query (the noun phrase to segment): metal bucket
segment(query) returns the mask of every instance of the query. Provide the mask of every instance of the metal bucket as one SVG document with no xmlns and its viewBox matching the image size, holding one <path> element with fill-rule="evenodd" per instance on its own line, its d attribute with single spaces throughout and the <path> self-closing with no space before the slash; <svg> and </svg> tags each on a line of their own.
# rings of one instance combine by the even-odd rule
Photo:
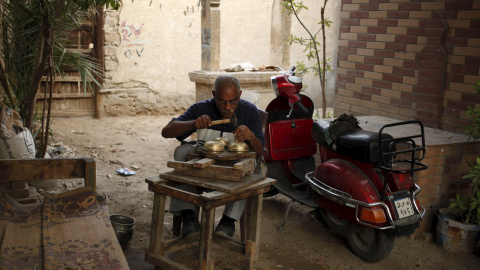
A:
<svg viewBox="0 0 480 270">
<path fill-rule="evenodd" d="M 134 230 L 135 220 L 129 217 L 121 215 L 111 215 L 110 218 L 111 223 L 115 232 L 117 238 L 120 244 L 126 244 L 132 239 Z"/>
<path fill-rule="evenodd" d="M 440 209 L 438 216 L 438 223 L 436 229 L 436 235 L 435 239 L 436 245 L 446 250 L 454 252 L 464 252 L 473 253 L 474 248 L 479 236 L 480 231 L 480 227 L 476 225 L 470 224 L 461 223 L 454 220 L 449 217 L 448 212 L 449 209 Z"/>
</svg>

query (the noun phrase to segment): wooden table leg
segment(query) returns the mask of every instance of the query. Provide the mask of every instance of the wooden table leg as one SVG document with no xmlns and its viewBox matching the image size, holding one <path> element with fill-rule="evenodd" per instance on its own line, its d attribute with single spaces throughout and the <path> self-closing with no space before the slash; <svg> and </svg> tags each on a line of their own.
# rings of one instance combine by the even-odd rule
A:
<svg viewBox="0 0 480 270">
<path fill-rule="evenodd" d="M 260 242 L 260 229 L 261 215 L 263 199 L 263 194 L 259 194 L 246 199 L 249 201 L 247 205 L 248 205 L 249 209 L 248 226 L 246 242 L 250 241 L 254 242 L 254 249 L 255 247 L 254 256 L 255 262 L 258 258 Z"/>
<path fill-rule="evenodd" d="M 245 250 L 244 265 L 244 269 L 253 269 L 253 267 L 255 259 L 255 243 L 252 241 L 249 240 L 245 241 Z"/>
<path fill-rule="evenodd" d="M 166 201 L 166 195 L 161 194 L 157 193 L 154 193 L 154 200 L 152 213 L 152 217 L 150 239 L 150 243 L 148 251 L 150 254 L 157 255 L 165 255 L 161 248 L 163 233 L 164 213 Z"/>
<path fill-rule="evenodd" d="M 203 209 L 202 207 L 201 228 L 200 242 L 199 259 L 199 269 L 204 270 L 208 270 L 213 269 L 213 261 L 210 260 L 210 251 L 212 242 L 213 228 L 215 213 L 215 208 L 210 208 L 204 207 Z"/>
</svg>

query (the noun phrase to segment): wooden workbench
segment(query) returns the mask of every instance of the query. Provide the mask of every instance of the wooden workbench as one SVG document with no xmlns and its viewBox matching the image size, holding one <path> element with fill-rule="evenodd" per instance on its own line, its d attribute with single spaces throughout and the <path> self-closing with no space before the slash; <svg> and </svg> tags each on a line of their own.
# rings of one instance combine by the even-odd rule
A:
<svg viewBox="0 0 480 270">
<path fill-rule="evenodd" d="M 214 265 L 210 258 L 210 251 L 213 240 L 220 242 L 230 250 L 240 253 L 245 255 L 244 269 L 251 269 L 259 251 L 260 227 L 263 193 L 267 192 L 271 186 L 276 180 L 257 175 L 249 175 L 245 182 L 210 181 L 196 177 L 179 175 L 172 172 L 146 179 L 150 191 L 154 192 L 154 200 L 150 240 L 150 245 L 146 250 L 145 261 L 166 269 L 190 269 L 170 259 L 164 255 L 183 249 L 197 243 L 199 244 L 199 270 L 213 269 Z M 163 227 L 166 199 L 166 195 L 193 203 L 201 208 L 201 231 L 186 237 L 181 237 L 170 240 L 163 240 Z M 241 199 L 247 199 L 245 211 L 247 211 L 247 231 L 244 243 L 213 233 L 215 208 Z M 206 192 L 195 194 L 176 188 L 176 186 L 183 183 L 187 183 L 201 187 L 206 188 Z"/>
</svg>

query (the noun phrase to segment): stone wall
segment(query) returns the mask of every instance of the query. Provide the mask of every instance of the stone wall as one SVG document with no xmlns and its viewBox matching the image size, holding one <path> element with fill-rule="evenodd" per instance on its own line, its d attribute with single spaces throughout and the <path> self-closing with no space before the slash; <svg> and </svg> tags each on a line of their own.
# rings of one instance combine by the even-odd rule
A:
<svg viewBox="0 0 480 270">
<path fill-rule="evenodd" d="M 463 132 L 469 121 L 465 114 L 468 105 L 480 104 L 480 96 L 474 95 L 472 87 L 480 77 L 480 1 L 434 1 L 342 0 L 341 22 L 339 39 L 338 74 L 335 108 L 336 114 L 344 112 L 360 115 L 380 115 L 400 119 L 420 119 L 427 126 L 455 132 Z"/>
</svg>

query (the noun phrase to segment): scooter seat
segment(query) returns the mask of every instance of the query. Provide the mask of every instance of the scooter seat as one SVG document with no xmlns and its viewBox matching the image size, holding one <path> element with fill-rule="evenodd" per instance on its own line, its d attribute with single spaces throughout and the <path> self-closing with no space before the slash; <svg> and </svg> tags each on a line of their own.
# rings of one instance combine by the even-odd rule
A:
<svg viewBox="0 0 480 270">
<path fill-rule="evenodd" d="M 359 129 L 347 134 L 339 135 L 336 141 L 331 146 L 326 142 L 325 135 L 330 125 L 330 121 L 321 120 L 314 122 L 312 129 L 312 137 L 315 141 L 323 146 L 333 150 L 338 153 L 363 162 L 370 163 L 376 163 L 380 162 L 382 157 L 381 155 L 379 137 L 379 133 Z M 393 138 L 390 134 L 382 133 L 383 140 Z"/>
<path fill-rule="evenodd" d="M 314 140 L 321 145 L 325 147 L 329 147 L 329 145 L 326 141 L 325 134 L 327 132 L 328 128 L 330 125 L 330 121 L 320 120 L 318 120 L 313 123 L 311 135 Z"/>
</svg>

